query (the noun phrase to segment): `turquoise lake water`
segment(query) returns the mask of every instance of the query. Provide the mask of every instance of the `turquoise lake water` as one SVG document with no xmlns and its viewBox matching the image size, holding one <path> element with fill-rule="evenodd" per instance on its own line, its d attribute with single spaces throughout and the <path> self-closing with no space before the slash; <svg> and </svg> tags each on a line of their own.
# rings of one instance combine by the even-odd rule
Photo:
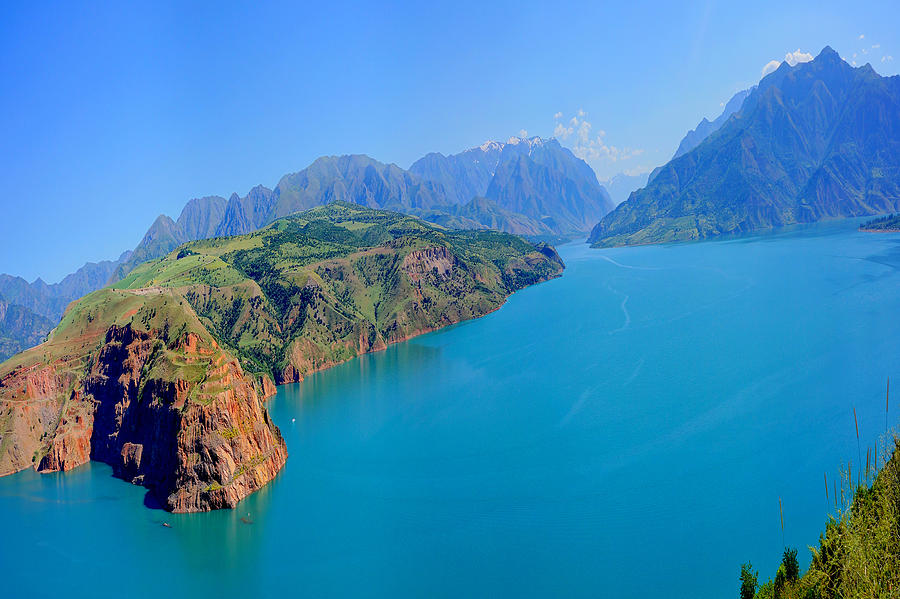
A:
<svg viewBox="0 0 900 599">
<path fill-rule="evenodd" d="M 559 248 L 568 267 L 564 277 L 518 292 L 501 310 L 316 374 L 300 384 L 282 387 L 269 406 L 291 452 L 286 467 L 274 482 L 230 511 L 177 516 L 143 506 L 145 490 L 114 479 L 108 466 L 93 463 L 64 474 L 23 473 L 0 479 L 0 564 L 4 596 L 137 597 L 324 596 L 429 596 L 736 597 L 740 564 L 750 559 L 764 578 L 774 574 L 783 547 L 778 498 L 784 503 L 784 542 L 799 548 L 803 568 L 832 507 L 825 499 L 823 472 L 833 481 L 847 460 L 858 461 L 852 409 L 858 413 L 863 456 L 885 430 L 885 379 L 900 379 L 900 236 L 857 233 L 854 222 L 838 222 L 801 230 L 724 241 L 597 251 L 576 243 Z M 893 426 L 900 415 L 899 403 L 889 416 Z"/>
</svg>

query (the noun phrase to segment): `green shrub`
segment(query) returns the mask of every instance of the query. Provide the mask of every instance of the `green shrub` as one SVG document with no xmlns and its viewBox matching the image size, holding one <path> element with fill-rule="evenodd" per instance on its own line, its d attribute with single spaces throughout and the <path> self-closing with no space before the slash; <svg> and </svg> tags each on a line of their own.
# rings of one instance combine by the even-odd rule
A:
<svg viewBox="0 0 900 599">
<path fill-rule="evenodd" d="M 741 581 L 740 594 L 740 599 L 754 599 L 757 587 L 757 573 L 753 571 L 752 564 L 748 562 L 741 566 L 740 581 Z"/>
</svg>

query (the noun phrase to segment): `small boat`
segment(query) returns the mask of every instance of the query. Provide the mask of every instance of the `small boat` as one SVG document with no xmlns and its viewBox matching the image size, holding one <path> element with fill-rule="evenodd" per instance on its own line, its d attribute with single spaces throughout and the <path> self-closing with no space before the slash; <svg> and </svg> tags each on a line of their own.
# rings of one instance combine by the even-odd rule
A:
<svg viewBox="0 0 900 599">
<path fill-rule="evenodd" d="M 168 528 L 172 528 L 172 527 L 168 522 L 164 522 L 163 521 L 162 526 Z"/>
</svg>

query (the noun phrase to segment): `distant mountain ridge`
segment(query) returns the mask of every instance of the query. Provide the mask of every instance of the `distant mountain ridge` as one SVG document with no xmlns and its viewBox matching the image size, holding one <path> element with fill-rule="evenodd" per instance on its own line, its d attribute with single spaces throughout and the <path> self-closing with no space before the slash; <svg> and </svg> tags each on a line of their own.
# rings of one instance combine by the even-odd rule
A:
<svg viewBox="0 0 900 599">
<path fill-rule="evenodd" d="M 16 277 L 0 274 L 0 293 L 10 305 L 19 305 L 35 315 L 57 323 L 69 302 L 126 276 L 139 264 L 165 255 L 180 245 L 190 241 L 252 233 L 284 216 L 337 201 L 411 214 L 449 228 L 490 229 L 553 240 L 584 235 L 613 205 L 606 190 L 599 184 L 591 167 L 553 139 L 511 137 L 506 143 L 490 141 L 455 155 L 427 154 L 408 170 L 362 155 L 322 156 L 302 170 L 284 175 L 273 189 L 258 184 L 243 197 L 233 193 L 228 199 L 218 196 L 195 198 L 186 203 L 177 220 L 162 214 L 154 221 L 134 250 L 115 260 L 86 266 L 60 283 L 60 287 L 44 289 L 40 281 L 30 284 Z M 49 329 L 42 319 L 33 317 L 34 331 L 22 329 L 7 345 L 17 352 L 34 338 L 43 338 Z M 11 355 L 0 353 L 0 360 Z"/>
<path fill-rule="evenodd" d="M 649 179 L 650 173 L 648 172 L 640 174 L 628 174 L 623 172 L 615 175 L 602 183 L 608 192 L 613 202 L 616 206 L 625 201 L 630 195 L 634 191 L 646 185 Z"/>
<path fill-rule="evenodd" d="M 593 169 L 554 139 L 512 137 L 505 143 L 491 141 L 455 155 L 429 154 L 410 166 L 410 171 L 426 180 L 432 181 L 451 191 L 448 196 L 460 205 L 476 197 L 485 197 L 493 201 L 503 210 L 522 215 L 535 222 L 541 223 L 543 228 L 557 235 L 577 235 L 589 230 L 596 220 L 611 210 L 613 203 L 606 189 L 599 183 Z"/>
<path fill-rule="evenodd" d="M 342 201 L 414 215 L 451 228 L 491 228 L 516 234 L 553 237 L 584 234 L 614 205 L 591 168 L 554 139 L 512 137 L 505 143 L 490 141 L 452 156 L 430 153 L 405 170 L 396 165 L 383 163 L 365 155 L 322 156 L 303 170 L 283 176 L 273 190 L 259 185 L 243 197 L 233 194 L 228 200 L 214 195 L 189 201 L 176 221 L 167 216 L 159 215 L 129 259 L 120 265 L 113 278 L 118 280 L 143 261 L 158 258 L 186 241 L 250 233 L 282 217 L 328 203 Z"/>
<path fill-rule="evenodd" d="M 0 362 L 20 351 L 39 343 L 59 320 L 69 303 L 103 286 L 121 262 L 127 260 L 131 256 L 131 251 L 123 253 L 116 261 L 89 262 L 57 283 L 49 285 L 39 278 L 30 284 L 23 278 L 0 273 Z"/>
<path fill-rule="evenodd" d="M 666 164 L 651 182 L 599 222 L 589 238 L 595 245 L 606 246 L 708 238 L 717 235 L 830 218 L 886 213 L 900 209 L 900 77 L 881 77 L 868 65 L 854 69 L 828 46 L 812 61 L 792 67 L 785 63 L 764 78 L 743 102 L 742 108 L 698 146 Z"/>
<path fill-rule="evenodd" d="M 722 112 L 716 119 L 710 121 L 704 117 L 695 129 L 688 132 L 680 143 L 672 159 L 682 156 L 696 147 L 706 139 L 711 134 L 721 128 L 731 115 L 739 111 L 744 101 L 755 88 L 757 86 L 752 87 L 738 92 L 726 103 Z"/>
<path fill-rule="evenodd" d="M 725 124 L 730 116 L 739 111 L 745 99 L 757 86 L 752 87 L 738 92 L 724 105 L 723 111 L 711 122 L 704 116 L 695 129 L 690 130 L 681 140 L 672 159 L 678 158 L 696 147 L 712 134 Z M 650 173 L 645 183 L 653 180 L 662 169 L 662 166 L 657 166 Z"/>
</svg>

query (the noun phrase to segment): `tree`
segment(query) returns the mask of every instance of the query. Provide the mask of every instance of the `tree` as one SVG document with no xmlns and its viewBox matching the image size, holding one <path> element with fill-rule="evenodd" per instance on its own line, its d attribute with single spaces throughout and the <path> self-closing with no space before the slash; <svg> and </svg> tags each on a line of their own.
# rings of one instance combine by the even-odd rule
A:
<svg viewBox="0 0 900 599">
<path fill-rule="evenodd" d="M 751 563 L 747 562 L 741 566 L 740 580 L 741 582 L 740 595 L 740 599 L 754 599 L 757 587 L 757 572 L 754 572 Z"/>
<path fill-rule="evenodd" d="M 797 557 L 798 550 L 794 548 L 786 548 L 784 551 L 782 563 L 784 567 L 786 581 L 791 582 L 797 581 L 799 577 L 799 565 Z"/>
</svg>

